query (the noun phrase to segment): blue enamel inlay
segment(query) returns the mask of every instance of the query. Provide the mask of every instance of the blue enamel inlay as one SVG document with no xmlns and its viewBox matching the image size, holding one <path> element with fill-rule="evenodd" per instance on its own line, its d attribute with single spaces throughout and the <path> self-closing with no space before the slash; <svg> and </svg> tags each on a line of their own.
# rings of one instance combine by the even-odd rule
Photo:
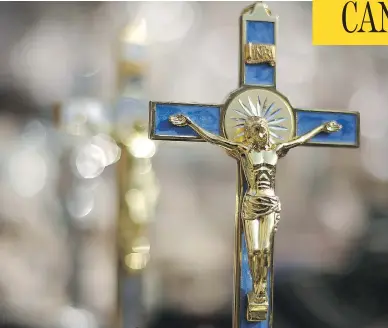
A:
<svg viewBox="0 0 388 328">
<path fill-rule="evenodd" d="M 275 44 L 275 26 L 273 22 L 255 21 L 246 21 L 246 43 L 256 43 L 271 44 Z M 244 64 L 245 84 L 250 85 L 274 85 L 275 81 L 275 67 L 273 67 L 268 64 Z"/>
<path fill-rule="evenodd" d="M 154 134 L 155 136 L 180 137 L 187 137 L 197 136 L 197 133 L 193 131 L 190 127 L 179 127 L 175 126 L 169 122 L 169 118 L 171 115 L 180 113 L 188 116 L 195 123 L 207 131 L 217 135 L 220 135 L 220 107 L 214 106 L 182 104 L 170 104 L 156 103 L 155 110 L 155 117 Z"/>
<path fill-rule="evenodd" d="M 274 23 L 272 22 L 258 21 L 247 21 L 246 26 L 246 32 L 247 42 L 255 43 L 270 44 L 274 44 L 275 39 L 274 30 Z"/>
<path fill-rule="evenodd" d="M 274 71 L 274 67 L 272 67 L 266 64 L 245 64 L 245 84 L 248 85 L 274 85 L 274 77 L 275 79 Z"/>
<path fill-rule="evenodd" d="M 310 131 L 323 123 L 331 121 L 335 121 L 342 125 L 342 129 L 340 131 L 332 133 L 320 133 L 310 141 L 313 143 L 315 142 L 324 143 L 328 145 L 333 144 L 357 146 L 358 144 L 358 134 L 359 116 L 355 113 L 336 113 L 323 111 L 309 111 L 297 110 L 296 114 L 297 130 L 297 135 L 300 136 Z"/>
</svg>

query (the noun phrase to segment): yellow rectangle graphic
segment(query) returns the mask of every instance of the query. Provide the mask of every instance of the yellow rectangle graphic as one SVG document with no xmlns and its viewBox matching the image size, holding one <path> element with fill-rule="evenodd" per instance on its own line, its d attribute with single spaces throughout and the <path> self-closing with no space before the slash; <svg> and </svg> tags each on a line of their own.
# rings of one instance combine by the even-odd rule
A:
<svg viewBox="0 0 388 328">
<path fill-rule="evenodd" d="M 313 0 L 313 45 L 388 45 L 388 1 L 356 1 L 334 0 Z"/>
</svg>

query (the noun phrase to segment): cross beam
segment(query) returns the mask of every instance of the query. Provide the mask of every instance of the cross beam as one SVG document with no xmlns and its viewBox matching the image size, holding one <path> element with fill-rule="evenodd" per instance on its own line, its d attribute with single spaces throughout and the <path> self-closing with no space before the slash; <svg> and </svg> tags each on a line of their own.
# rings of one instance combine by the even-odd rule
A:
<svg viewBox="0 0 388 328">
<path fill-rule="evenodd" d="M 169 121 L 170 116 L 176 114 L 184 114 L 188 116 L 198 125 L 204 129 L 214 134 L 224 136 L 223 127 L 223 116 L 225 116 L 225 108 L 224 104 L 207 104 L 160 102 L 150 102 L 150 138 L 154 140 L 196 141 L 201 142 L 205 142 L 198 134 L 188 127 L 180 127 L 172 125 Z M 331 134 L 319 133 L 304 145 L 319 145 L 333 147 L 359 147 L 359 138 L 360 118 L 358 112 L 335 110 L 309 109 L 294 109 L 296 129 L 295 136 L 301 136 L 315 127 L 325 122 L 332 121 L 336 121 L 342 125 L 342 129 L 335 133 Z"/>
<path fill-rule="evenodd" d="M 169 121 L 172 115 L 183 114 L 199 127 L 214 135 L 229 139 L 238 140 L 237 135 L 231 128 L 231 120 L 236 120 L 236 100 L 244 107 L 241 101 L 250 104 L 252 99 L 257 99 L 267 113 L 276 121 L 286 121 L 286 135 L 275 135 L 281 139 L 293 140 L 326 123 L 332 121 L 339 123 L 342 127 L 339 131 L 332 133 L 318 133 L 309 139 L 304 145 L 336 147 L 359 147 L 359 138 L 360 120 L 359 113 L 350 111 L 315 109 L 303 109 L 293 108 L 286 97 L 279 93 L 276 89 L 276 35 L 278 18 L 272 15 L 270 11 L 263 3 L 259 2 L 243 11 L 241 18 L 240 68 L 240 88 L 232 92 L 223 104 L 205 104 L 162 102 L 150 102 L 150 138 L 156 140 L 197 141 L 206 141 L 201 137 L 189 126 L 182 127 L 174 125 Z M 272 328 L 273 290 L 273 256 L 267 278 L 267 290 L 269 297 L 269 306 L 267 316 L 262 320 L 250 321 L 247 317 L 247 295 L 252 289 L 252 279 L 249 267 L 247 248 L 242 227 L 241 213 L 240 209 L 243 196 L 245 192 L 247 183 L 240 162 L 238 168 L 238 187 L 237 191 L 238 199 L 236 214 L 235 273 L 235 294 L 233 328 Z M 254 114 L 256 108 L 248 109 Z M 264 105 L 268 100 L 271 105 Z"/>
</svg>

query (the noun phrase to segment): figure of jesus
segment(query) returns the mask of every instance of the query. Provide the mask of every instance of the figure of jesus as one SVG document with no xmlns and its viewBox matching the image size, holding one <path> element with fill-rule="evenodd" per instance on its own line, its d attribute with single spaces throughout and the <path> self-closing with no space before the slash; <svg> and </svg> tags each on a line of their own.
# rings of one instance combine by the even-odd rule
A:
<svg viewBox="0 0 388 328">
<path fill-rule="evenodd" d="M 267 119 L 259 116 L 246 117 L 241 125 L 244 130 L 244 140 L 240 142 L 235 142 L 208 132 L 193 122 L 190 117 L 179 114 L 170 116 L 169 121 L 176 126 L 189 126 L 201 137 L 206 141 L 224 148 L 228 153 L 240 162 L 247 182 L 247 188 L 244 194 L 239 215 L 242 221 L 248 254 L 248 260 L 254 289 L 248 294 L 248 309 L 261 308 L 266 314 L 268 310 L 267 278 L 270 262 L 273 236 L 276 231 L 280 218 L 280 212 L 281 208 L 279 199 L 275 193 L 275 182 L 276 166 L 279 158 L 284 157 L 290 149 L 308 142 L 312 138 L 320 133 L 332 133 L 340 130 L 342 126 L 334 121 L 328 122 L 317 127 L 304 135 L 282 143 L 273 143 Z"/>
</svg>

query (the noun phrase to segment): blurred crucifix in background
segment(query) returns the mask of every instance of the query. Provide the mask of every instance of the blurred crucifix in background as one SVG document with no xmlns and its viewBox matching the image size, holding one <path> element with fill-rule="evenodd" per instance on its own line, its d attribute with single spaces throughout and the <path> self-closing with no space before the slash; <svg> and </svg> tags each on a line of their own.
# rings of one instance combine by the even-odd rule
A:
<svg viewBox="0 0 388 328">
<path fill-rule="evenodd" d="M 240 69 L 240 88 L 230 94 L 223 105 L 150 102 L 150 139 L 186 141 L 206 141 L 220 146 L 238 160 L 238 178 L 236 220 L 235 279 L 235 289 L 234 328 L 241 327 L 267 328 L 272 326 L 273 264 L 274 236 L 280 217 L 280 202 L 275 193 L 275 178 L 277 159 L 286 155 L 289 149 L 301 145 L 317 145 L 347 147 L 359 147 L 359 113 L 311 109 L 305 110 L 293 108 L 285 97 L 276 90 L 276 43 L 277 19 L 263 3 L 259 2 L 243 11 L 241 18 Z"/>
<path fill-rule="evenodd" d="M 144 81 L 146 74 L 146 27 L 143 20 L 126 24 L 120 33 L 119 48 L 117 97 L 114 109 L 95 98 L 75 97 L 64 106 L 56 105 L 53 109 L 54 123 L 71 135 L 77 136 L 76 140 L 80 144 L 79 149 L 83 156 L 76 166 L 78 170 L 76 178 L 78 184 L 88 186 L 80 189 L 86 190 L 89 198 L 76 192 L 69 196 L 79 208 L 88 207 L 92 198 L 93 205 L 90 210 L 82 212 L 82 217 L 72 218 L 79 222 L 89 222 L 89 229 L 100 220 L 103 213 L 96 213 L 95 209 L 97 204 L 111 208 L 117 219 L 115 223 L 116 233 L 112 236 L 111 229 L 107 229 L 110 237 L 117 237 L 107 241 L 111 244 L 110 251 L 117 251 L 116 263 L 117 267 L 115 281 L 116 289 L 117 309 L 114 320 L 116 327 L 134 328 L 144 325 L 143 307 L 146 307 L 144 280 L 144 271 L 150 259 L 150 243 L 148 235 L 148 227 L 153 218 L 158 196 L 158 184 L 151 162 L 156 150 L 156 143 L 148 139 L 147 122 L 141 119 L 146 112 L 145 90 Z M 101 186 L 101 191 L 106 193 L 104 198 L 97 202 L 94 198 L 97 190 L 96 186 Z M 110 190 L 101 181 L 104 177 L 115 183 L 108 185 L 115 190 Z M 76 247 L 74 257 L 78 257 L 80 247 Z M 92 184 L 94 190 L 89 190 Z M 107 195 L 114 197 L 113 201 Z M 90 298 L 89 303 L 95 303 Z M 94 220 L 89 217 L 96 216 Z"/>
</svg>

